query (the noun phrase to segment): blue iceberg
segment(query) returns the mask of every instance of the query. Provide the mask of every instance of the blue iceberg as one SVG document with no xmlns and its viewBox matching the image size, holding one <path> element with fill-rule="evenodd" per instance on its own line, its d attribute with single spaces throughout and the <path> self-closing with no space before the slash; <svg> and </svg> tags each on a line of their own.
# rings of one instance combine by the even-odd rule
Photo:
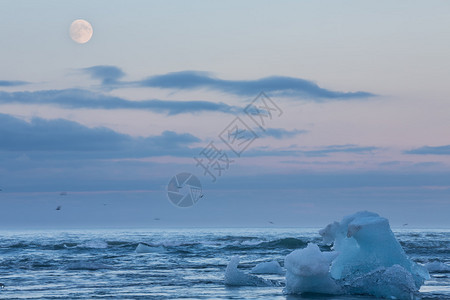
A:
<svg viewBox="0 0 450 300">
<path fill-rule="evenodd" d="M 388 220 L 375 213 L 363 211 L 346 217 L 340 222 L 335 222 L 327 226 L 319 232 L 326 244 L 333 245 L 332 250 L 322 252 L 316 244 L 309 243 L 306 248 L 293 251 L 285 258 L 286 278 L 286 285 L 285 292 L 289 294 L 313 293 L 336 294 L 360 294 L 392 299 L 415 299 L 420 287 L 429 276 L 427 269 L 415 263 L 408 258 L 390 228 Z"/>
</svg>

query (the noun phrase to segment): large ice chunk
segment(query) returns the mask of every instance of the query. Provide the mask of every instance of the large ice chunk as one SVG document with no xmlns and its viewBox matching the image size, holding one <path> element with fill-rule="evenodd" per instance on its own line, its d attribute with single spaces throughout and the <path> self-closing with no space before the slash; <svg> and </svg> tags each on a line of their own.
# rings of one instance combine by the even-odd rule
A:
<svg viewBox="0 0 450 300">
<path fill-rule="evenodd" d="M 436 261 L 434 261 L 432 262 L 426 263 L 425 266 L 429 272 L 436 273 L 445 273 L 450 272 L 450 265 L 448 265 L 444 263 Z"/>
<path fill-rule="evenodd" d="M 333 244 L 332 252 L 321 252 L 317 245 L 310 244 L 307 248 L 295 251 L 287 256 L 285 262 L 286 272 L 286 293 L 298 293 L 309 292 L 335 294 L 347 293 L 358 294 L 367 294 L 379 297 L 402 299 L 411 299 L 429 275 L 425 268 L 409 260 L 390 228 L 388 220 L 375 213 L 363 211 L 343 218 L 342 222 L 334 222 L 319 232 L 326 244 Z M 320 281 L 322 284 L 313 284 Z"/>
</svg>

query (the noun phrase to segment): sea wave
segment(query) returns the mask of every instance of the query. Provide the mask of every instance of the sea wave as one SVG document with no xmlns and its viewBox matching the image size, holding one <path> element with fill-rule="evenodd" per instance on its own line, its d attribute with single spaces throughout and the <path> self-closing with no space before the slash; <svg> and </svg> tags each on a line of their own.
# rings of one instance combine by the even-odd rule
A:
<svg viewBox="0 0 450 300">
<path fill-rule="evenodd" d="M 426 263 L 425 266 L 430 273 L 450 273 L 450 265 L 447 264 L 442 262 L 436 261 L 431 261 L 433 262 Z"/>
<path fill-rule="evenodd" d="M 119 231 L 114 230 L 50 232 L 37 234 L 26 232 L 7 233 L 0 236 L 0 280 L 5 285 L 0 297 L 8 299 L 29 298 L 92 299 L 96 298 L 155 299 L 200 298 L 213 299 L 276 299 L 285 298 L 282 291 L 285 281 L 282 276 L 265 270 L 256 278 L 251 276 L 251 270 L 257 265 L 265 262 L 278 261 L 284 271 L 284 257 L 294 249 L 305 248 L 308 242 L 316 242 L 322 251 L 329 251 L 330 247 L 322 244 L 318 233 L 310 230 L 294 229 L 253 230 L 241 229 L 203 229 L 198 231 L 188 230 L 161 232 L 155 230 Z M 424 264 L 436 262 L 449 265 L 448 252 L 450 234 L 436 232 L 432 238 L 427 232 L 409 235 L 406 231 L 400 238 L 408 246 L 404 249 L 417 262 Z M 447 299 L 450 295 L 450 274 L 440 265 L 432 270 L 432 279 L 427 282 L 422 294 L 424 299 Z M 248 285 L 240 288 L 224 288 L 224 274 L 230 259 L 233 255 L 239 255 L 242 260 L 237 269 L 247 275 L 242 275 L 233 268 L 228 283 Z M 164 247 L 165 251 L 156 254 L 140 255 L 135 252 L 138 245 L 144 242 L 154 247 Z M 235 281 L 241 277 L 247 280 Z"/>
</svg>

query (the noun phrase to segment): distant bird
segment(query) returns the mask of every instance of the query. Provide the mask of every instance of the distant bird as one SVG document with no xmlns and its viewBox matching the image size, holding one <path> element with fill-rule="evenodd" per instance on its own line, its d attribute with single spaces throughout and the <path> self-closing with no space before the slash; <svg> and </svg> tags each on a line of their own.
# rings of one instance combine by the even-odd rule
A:
<svg viewBox="0 0 450 300">
<path fill-rule="evenodd" d="M 159 218 L 154 218 L 155 221 L 159 221 L 161 219 Z"/>
<path fill-rule="evenodd" d="M 0 289 L 2 289 L 6 286 L 4 284 L 0 283 Z"/>
<path fill-rule="evenodd" d="M 267 221 L 271 224 L 275 224 L 271 221 Z"/>
<path fill-rule="evenodd" d="M 57 211 L 61 210 L 61 206 L 57 206 L 56 210 L 59 210 Z"/>
<path fill-rule="evenodd" d="M 408 224 L 409 223 L 405 223 L 404 225 L 403 223 L 403 226 L 407 226 Z"/>
<path fill-rule="evenodd" d="M 62 196 L 66 196 L 67 194 L 67 192 L 61 192 L 60 195 Z"/>
</svg>

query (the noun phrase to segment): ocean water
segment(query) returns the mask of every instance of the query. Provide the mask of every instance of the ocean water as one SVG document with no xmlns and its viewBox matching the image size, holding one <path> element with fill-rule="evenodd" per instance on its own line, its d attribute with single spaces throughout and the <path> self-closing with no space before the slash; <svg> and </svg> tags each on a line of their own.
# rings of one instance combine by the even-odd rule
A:
<svg viewBox="0 0 450 300">
<path fill-rule="evenodd" d="M 276 259 L 283 267 L 284 257 L 295 249 L 305 247 L 308 242 L 318 243 L 324 251 L 330 248 L 322 243 L 317 229 L 271 228 L 267 229 L 183 229 L 54 231 L 0 232 L 0 280 L 5 286 L 0 292 L 0 299 L 205 299 L 374 299 L 362 296 L 288 295 L 283 294 L 284 276 L 276 275 L 258 275 L 279 283 L 277 287 L 229 287 L 224 284 L 225 269 L 232 255 L 240 255 L 240 269 L 248 271 L 258 263 Z M 409 257 L 418 263 L 439 262 L 450 265 L 450 230 L 393 230 Z M 438 270 L 431 273 L 431 278 L 421 289 L 421 299 L 450 299 L 450 271 Z M 136 253 L 135 249 L 140 242 L 149 244 L 154 253 Z"/>
</svg>

